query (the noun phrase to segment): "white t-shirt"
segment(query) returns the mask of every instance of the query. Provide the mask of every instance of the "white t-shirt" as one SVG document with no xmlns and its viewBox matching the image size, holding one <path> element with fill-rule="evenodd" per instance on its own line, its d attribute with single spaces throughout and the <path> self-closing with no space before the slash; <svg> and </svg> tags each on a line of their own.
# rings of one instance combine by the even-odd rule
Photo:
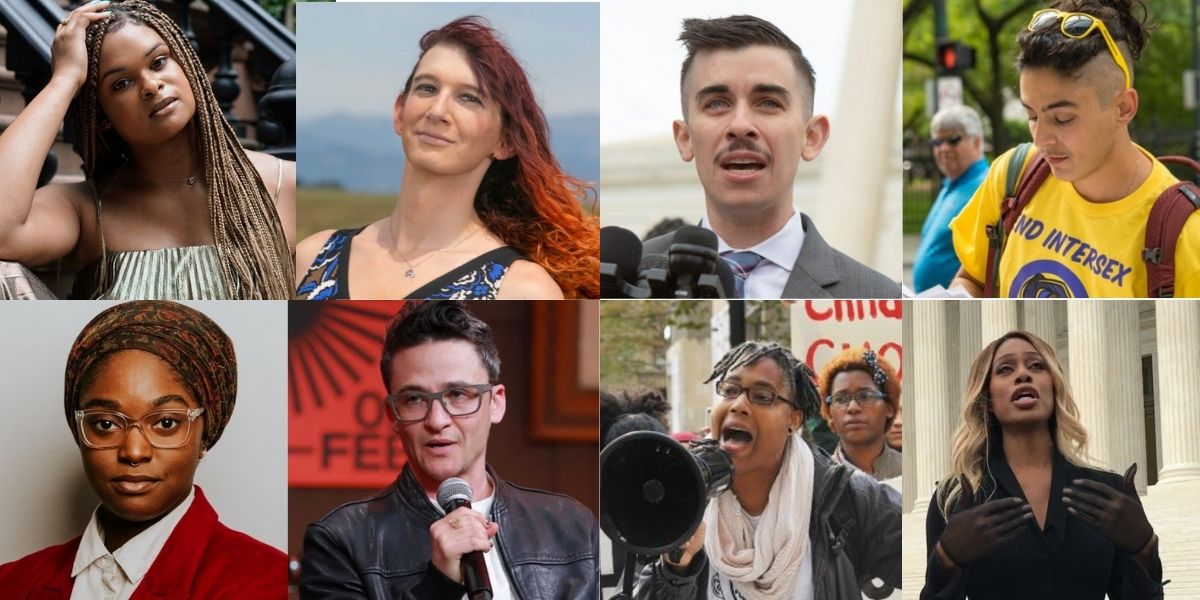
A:
<svg viewBox="0 0 1200 600">
<path fill-rule="evenodd" d="M 73 582 L 71 600 L 128 600 L 148 571 L 173 531 L 193 502 L 195 491 L 194 486 L 184 501 L 154 524 L 129 540 L 114 552 L 110 553 L 104 543 L 104 534 L 98 521 L 96 508 L 81 539 L 71 571 Z"/>
<path fill-rule="evenodd" d="M 508 578 L 499 551 L 494 549 L 483 554 L 493 594 L 493 600 L 511 600 L 517 597 Z M 473 501 L 470 507 L 490 520 L 495 521 L 494 517 L 491 513 L 494 496 L 493 494 L 487 498 Z M 429 501 L 441 510 L 436 501 L 432 497 Z M 462 598 L 468 600 L 465 593 Z"/>
<path fill-rule="evenodd" d="M 710 562 L 708 589 L 708 598 L 716 600 L 752 600 L 751 598 L 744 596 L 735 589 L 731 581 L 712 567 Z M 812 553 L 811 548 L 803 554 L 799 576 L 796 581 L 796 586 L 792 596 L 793 600 L 814 600 Z M 752 528 L 756 528 L 761 518 L 747 515 Z"/>
</svg>

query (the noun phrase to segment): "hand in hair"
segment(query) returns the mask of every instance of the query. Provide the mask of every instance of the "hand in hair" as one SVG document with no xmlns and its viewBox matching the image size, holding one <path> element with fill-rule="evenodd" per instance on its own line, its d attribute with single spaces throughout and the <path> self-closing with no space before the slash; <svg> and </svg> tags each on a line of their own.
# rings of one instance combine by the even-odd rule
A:
<svg viewBox="0 0 1200 600">
<path fill-rule="evenodd" d="M 108 7 L 111 4 L 107 1 L 85 4 L 72 11 L 56 31 L 52 47 L 52 78 L 61 78 L 72 83 L 76 92 L 85 84 L 88 70 L 88 59 L 86 41 L 86 31 L 91 24 L 101 21 L 109 17 Z"/>
<path fill-rule="evenodd" d="M 1030 507 L 1022 498 L 1005 498 L 991 501 L 975 506 L 974 496 L 965 477 L 960 476 L 959 482 L 961 489 L 957 504 L 957 508 L 949 518 L 939 541 L 942 552 L 958 567 L 982 558 L 1016 537 L 1024 526 L 1034 516 Z"/>
<path fill-rule="evenodd" d="M 1149 545 L 1154 537 L 1154 531 L 1146 516 L 1138 497 L 1134 482 L 1137 466 L 1135 462 L 1124 474 L 1123 492 L 1098 482 L 1079 479 L 1073 481 L 1071 485 L 1065 488 L 1063 501 L 1067 506 L 1068 512 L 1112 540 L 1117 547 L 1127 554 L 1139 553 Z"/>
</svg>

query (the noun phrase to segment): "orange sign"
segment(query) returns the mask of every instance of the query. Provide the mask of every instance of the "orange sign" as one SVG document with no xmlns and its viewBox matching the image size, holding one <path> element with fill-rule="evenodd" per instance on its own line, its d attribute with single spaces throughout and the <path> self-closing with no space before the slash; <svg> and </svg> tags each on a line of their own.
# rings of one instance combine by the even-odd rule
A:
<svg viewBox="0 0 1200 600">
<path fill-rule="evenodd" d="M 385 392 L 378 367 L 386 325 L 402 306 L 402 302 L 325 301 L 289 303 L 288 387 L 289 391 L 289 485 L 299 487 L 354 487 L 381 488 L 391 483 L 404 465 L 405 458 L 401 442 L 391 431 L 383 399 Z"/>
</svg>

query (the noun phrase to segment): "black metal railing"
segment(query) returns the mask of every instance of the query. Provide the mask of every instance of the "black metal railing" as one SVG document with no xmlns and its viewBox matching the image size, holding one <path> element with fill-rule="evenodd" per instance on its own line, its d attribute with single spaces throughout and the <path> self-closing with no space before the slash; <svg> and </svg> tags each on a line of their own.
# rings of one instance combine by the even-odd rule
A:
<svg viewBox="0 0 1200 600">
<path fill-rule="evenodd" d="M 288 159 L 295 159 L 295 35 L 251 0 L 206 0 L 206 12 L 193 7 L 199 4 L 193 0 L 176 0 L 172 3 L 157 2 L 161 9 L 175 19 L 201 56 L 215 56 L 214 92 L 225 115 L 245 145 Z M 27 105 L 48 82 L 51 74 L 50 50 L 56 28 L 69 11 L 82 2 L 72 2 L 66 10 L 55 0 L 17 0 L 0 2 L 0 24 L 8 31 L 6 65 L 23 87 L 22 94 Z M 233 112 L 234 102 L 247 91 L 241 89 L 233 61 L 235 45 L 249 42 L 250 51 L 244 64 L 254 76 L 271 82 L 266 91 L 256 102 L 259 111 L 255 140 L 246 139 L 247 127 Z M 57 170 L 57 159 L 51 151 L 38 184 L 46 184 Z M 197 37 L 192 20 L 197 15 L 207 17 L 207 38 Z M 202 39 L 207 39 L 214 47 L 212 52 L 201 52 Z M 71 131 L 64 131 L 64 140 L 71 141 Z"/>
</svg>

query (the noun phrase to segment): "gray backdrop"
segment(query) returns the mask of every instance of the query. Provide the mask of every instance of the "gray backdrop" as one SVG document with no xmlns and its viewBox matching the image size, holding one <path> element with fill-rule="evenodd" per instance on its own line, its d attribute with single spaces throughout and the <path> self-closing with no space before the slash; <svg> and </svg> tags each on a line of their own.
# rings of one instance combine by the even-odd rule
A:
<svg viewBox="0 0 1200 600">
<path fill-rule="evenodd" d="M 63 381 L 67 354 L 78 333 L 96 314 L 117 302 L 95 301 L 44 301 L 36 302 L 8 302 L 0 306 L 0 412 L 0 491 L 0 564 L 80 535 L 98 502 L 83 473 L 80 456 L 63 415 Z M 210 301 L 185 303 L 215 320 L 233 340 L 238 360 L 238 398 L 232 417 L 221 439 L 201 462 L 194 481 L 201 486 L 223 523 L 282 550 L 286 549 L 286 301 Z"/>
</svg>

